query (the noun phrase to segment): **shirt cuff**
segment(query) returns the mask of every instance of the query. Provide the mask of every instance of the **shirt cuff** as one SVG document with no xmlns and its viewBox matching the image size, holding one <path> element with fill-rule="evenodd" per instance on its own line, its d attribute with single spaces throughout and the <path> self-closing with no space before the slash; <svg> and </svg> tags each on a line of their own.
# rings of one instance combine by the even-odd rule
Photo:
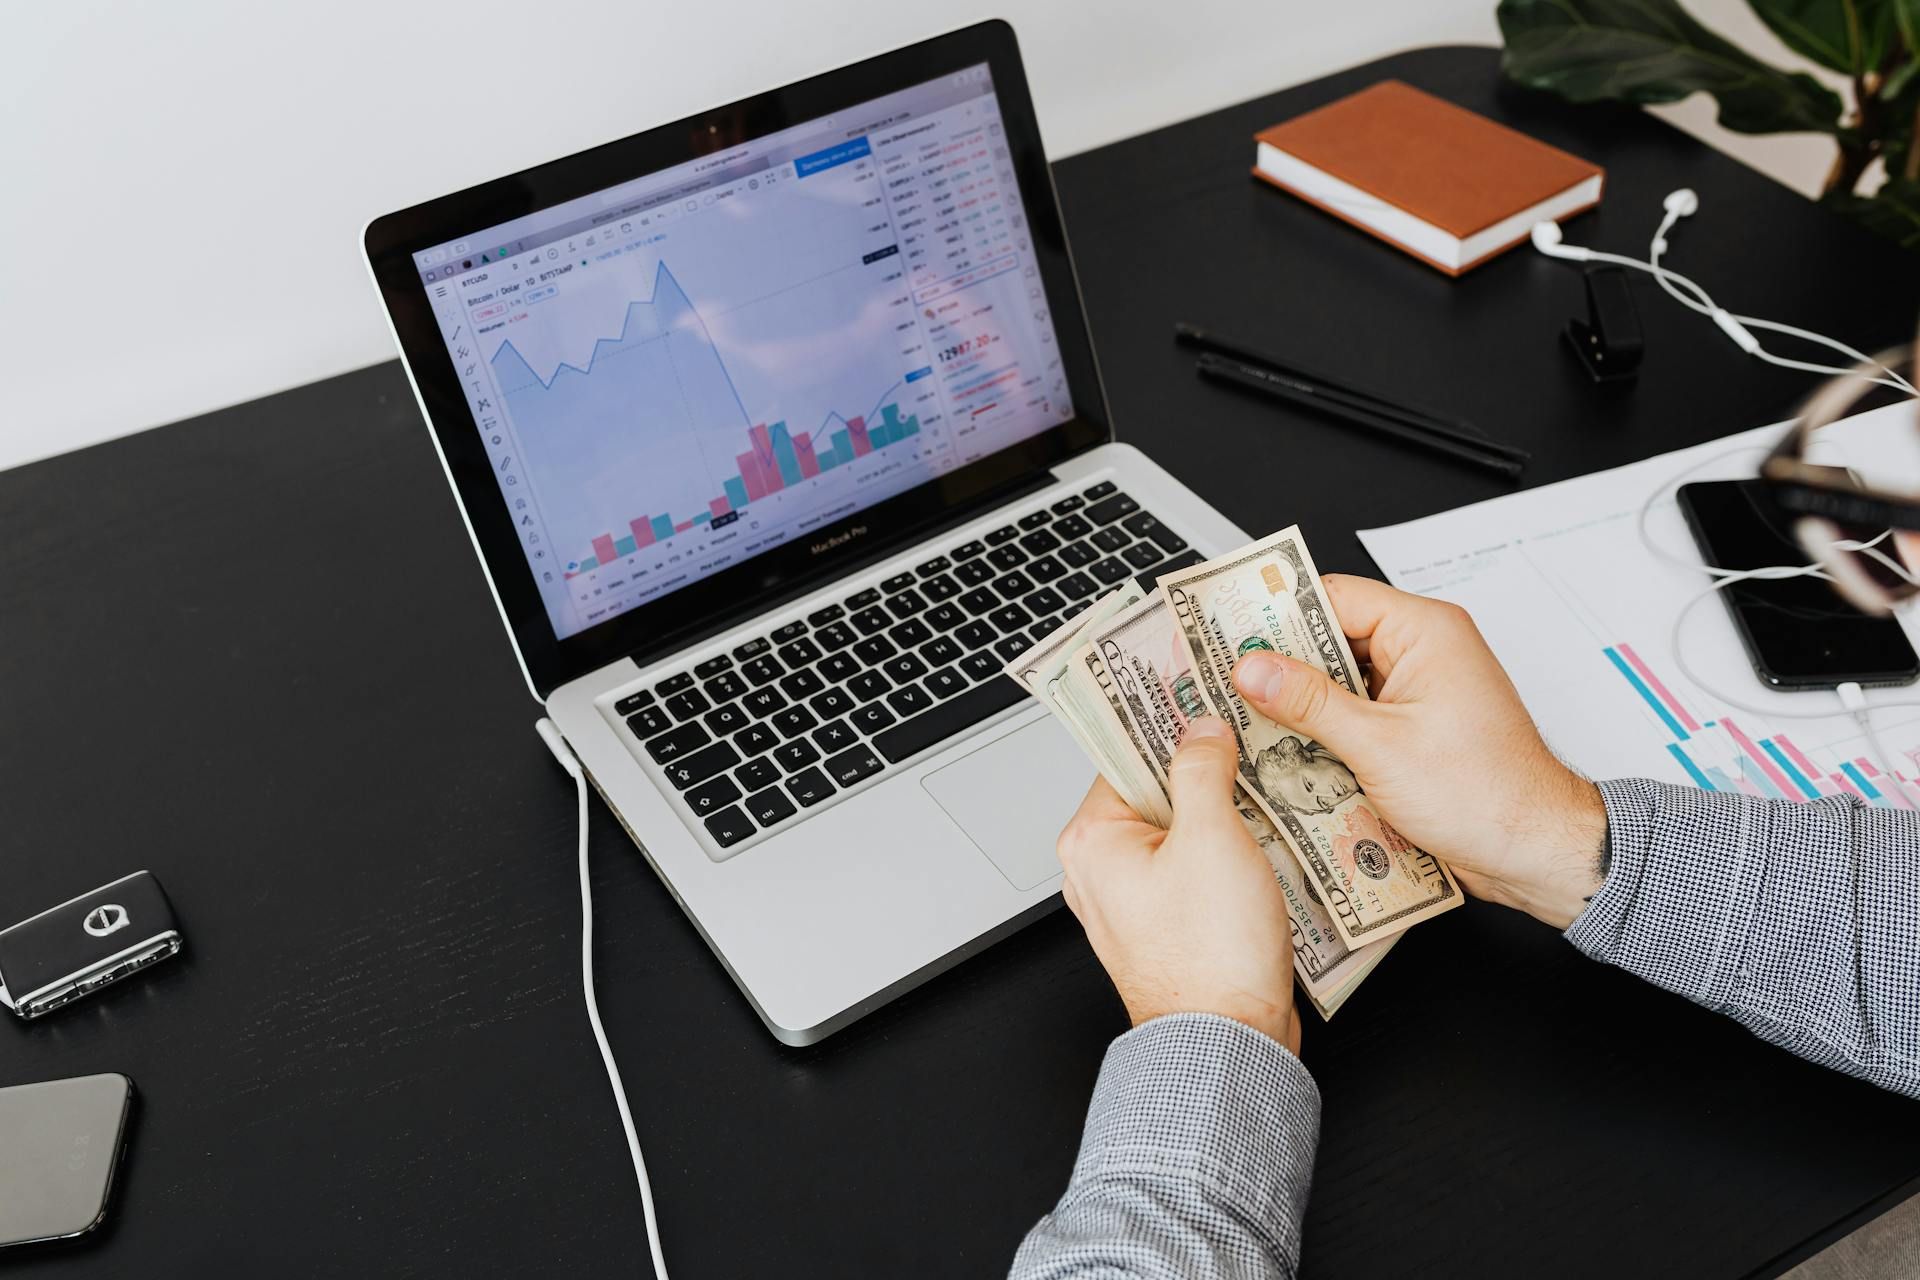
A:
<svg viewBox="0 0 1920 1280">
<path fill-rule="evenodd" d="M 1205 1192 L 1239 1211 L 1254 1230 L 1271 1235 L 1266 1244 L 1273 1250 L 1292 1249 L 1308 1196 L 1320 1111 L 1318 1089 L 1301 1061 L 1272 1038 L 1237 1021 L 1215 1014 L 1181 1013 L 1156 1018 L 1117 1038 L 1107 1052 L 1091 1103 L 1073 1181 L 1076 1185 L 1107 1177 L 1172 1177 L 1197 1183 Z"/>
</svg>

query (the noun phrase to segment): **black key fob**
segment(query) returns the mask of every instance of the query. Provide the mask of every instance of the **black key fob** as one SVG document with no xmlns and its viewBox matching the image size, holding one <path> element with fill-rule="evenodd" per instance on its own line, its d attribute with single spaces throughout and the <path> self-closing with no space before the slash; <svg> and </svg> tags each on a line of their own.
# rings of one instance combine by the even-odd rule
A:
<svg viewBox="0 0 1920 1280">
<path fill-rule="evenodd" d="M 0 932 L 0 983 L 18 1016 L 29 1020 L 69 1003 L 178 952 L 182 940 L 171 906 L 156 877 L 142 870 L 48 910 Z"/>
</svg>

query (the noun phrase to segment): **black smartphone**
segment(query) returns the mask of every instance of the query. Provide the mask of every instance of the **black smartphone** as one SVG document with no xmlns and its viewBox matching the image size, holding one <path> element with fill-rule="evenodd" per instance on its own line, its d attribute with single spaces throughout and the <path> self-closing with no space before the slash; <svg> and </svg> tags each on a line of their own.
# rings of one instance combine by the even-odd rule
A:
<svg viewBox="0 0 1920 1280">
<path fill-rule="evenodd" d="M 1866 687 L 1906 685 L 1920 677 L 1920 658 L 1898 621 L 1855 611 L 1823 578 L 1810 577 L 1740 581 L 1719 591 L 1759 678 L 1768 685 L 1785 690 L 1832 688 L 1847 681 Z M 1676 498 L 1707 564 L 1732 570 L 1807 563 L 1808 557 L 1793 535 L 1793 516 L 1774 504 L 1761 480 L 1694 482 L 1680 486 Z"/>
</svg>

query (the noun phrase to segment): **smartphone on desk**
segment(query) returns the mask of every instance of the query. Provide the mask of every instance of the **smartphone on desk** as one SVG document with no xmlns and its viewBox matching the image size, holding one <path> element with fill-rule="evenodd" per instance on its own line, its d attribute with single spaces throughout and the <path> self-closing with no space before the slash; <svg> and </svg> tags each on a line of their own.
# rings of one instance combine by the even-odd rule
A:
<svg viewBox="0 0 1920 1280">
<path fill-rule="evenodd" d="M 1907 685 L 1920 677 L 1920 657 L 1896 618 L 1870 616 L 1856 611 L 1822 578 L 1808 576 L 1784 579 L 1748 579 L 1718 592 L 1762 682 L 1781 690 L 1829 689 L 1850 681 L 1865 687 Z M 1677 501 L 1707 564 L 1729 571 L 1808 563 L 1808 556 L 1793 535 L 1793 517 L 1774 504 L 1760 480 L 1693 482 L 1679 487 Z M 1883 549 L 1895 555 L 1890 539 Z"/>
</svg>

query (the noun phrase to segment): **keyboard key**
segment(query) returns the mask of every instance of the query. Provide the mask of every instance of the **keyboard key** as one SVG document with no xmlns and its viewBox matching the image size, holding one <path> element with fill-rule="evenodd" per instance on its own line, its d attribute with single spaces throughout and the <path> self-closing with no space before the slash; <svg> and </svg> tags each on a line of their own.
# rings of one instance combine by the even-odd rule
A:
<svg viewBox="0 0 1920 1280">
<path fill-rule="evenodd" d="M 734 746 L 745 757 L 756 756 L 772 748 L 778 741 L 778 735 L 764 724 L 754 724 L 736 734 L 733 739 Z"/>
<path fill-rule="evenodd" d="M 802 638 L 784 645 L 776 651 L 776 657 L 789 668 L 796 669 L 811 665 L 822 656 L 822 649 L 810 639 Z"/>
<path fill-rule="evenodd" d="M 1003 664 L 989 651 L 977 651 L 967 655 L 958 664 L 959 669 L 976 682 L 1000 677 L 1003 672 Z"/>
<path fill-rule="evenodd" d="M 802 807 L 810 807 L 823 801 L 834 793 L 834 788 L 820 769 L 809 769 L 788 779 L 787 789 Z"/>
<path fill-rule="evenodd" d="M 987 534 L 984 540 L 988 548 L 997 547 L 1018 537 L 1018 531 L 1013 525 L 1007 525 L 996 529 Z"/>
<path fill-rule="evenodd" d="M 711 737 L 703 726 L 697 723 L 686 723 L 650 739 L 644 744 L 652 758 L 662 764 L 678 759 L 706 745 L 711 741 Z"/>
<path fill-rule="evenodd" d="M 813 638 L 826 652 L 833 653 L 854 642 L 857 638 L 856 632 L 843 622 L 835 622 L 818 629 Z"/>
<path fill-rule="evenodd" d="M 1071 568 L 1083 568 L 1099 559 L 1101 554 L 1087 542 L 1082 541 L 1069 544 L 1058 553 L 1061 560 Z"/>
<path fill-rule="evenodd" d="M 1138 542 L 1126 548 L 1121 557 L 1136 570 L 1151 568 L 1159 563 L 1164 557 L 1155 544 L 1144 542 Z"/>
<path fill-rule="evenodd" d="M 860 707 L 848 717 L 850 723 L 859 730 L 870 735 L 878 732 L 896 723 L 896 718 L 884 704 L 879 702 L 873 702 Z"/>
<path fill-rule="evenodd" d="M 1083 600 L 1095 593 L 1099 587 L 1085 574 L 1076 572 L 1054 583 L 1054 589 L 1070 600 Z"/>
<path fill-rule="evenodd" d="M 697 815 L 706 816 L 741 798 L 743 792 L 730 776 L 722 774 L 687 792 L 686 800 L 689 806 Z"/>
<path fill-rule="evenodd" d="M 991 650 L 1000 658 L 1003 663 L 1010 662 L 1021 656 L 1030 645 L 1030 641 L 1021 633 L 1015 632 L 997 640 Z"/>
<path fill-rule="evenodd" d="M 1045 584 L 1067 573 L 1066 567 L 1052 556 L 1044 556 L 1029 563 L 1024 571 L 1037 582 Z"/>
<path fill-rule="evenodd" d="M 638 737 L 645 739 L 662 732 L 673 723 L 663 710 L 657 707 L 646 707 L 628 717 L 627 723 L 632 732 Z"/>
<path fill-rule="evenodd" d="M 734 746 L 727 742 L 718 742 L 672 761 L 664 767 L 668 782 L 683 791 L 733 767 L 742 761 Z"/>
<path fill-rule="evenodd" d="M 769 641 L 763 638 L 755 638 L 735 647 L 731 654 L 737 659 L 743 661 L 753 658 L 769 650 L 771 646 Z"/>
<path fill-rule="evenodd" d="M 1160 576 L 1202 563 L 1204 558 L 1197 551 L 1189 550 L 1157 566 L 1136 575 L 1143 587 L 1150 589 L 1154 586 Z"/>
<path fill-rule="evenodd" d="M 771 788 L 752 796 L 744 803 L 747 812 L 764 827 L 771 827 L 793 815 L 798 809 L 784 793 L 777 789 Z"/>
<path fill-rule="evenodd" d="M 750 692 L 740 700 L 740 705 L 756 718 L 763 718 L 777 712 L 787 705 L 784 696 L 775 688 L 759 688 Z"/>
<path fill-rule="evenodd" d="M 921 647 L 919 653 L 922 659 L 930 666 L 939 667 L 955 661 L 964 653 L 961 647 L 953 638 L 943 636 Z"/>
<path fill-rule="evenodd" d="M 881 597 L 881 592 L 873 587 L 861 591 L 849 597 L 845 602 L 846 608 L 853 611 L 858 611 L 869 607 L 878 602 Z"/>
<path fill-rule="evenodd" d="M 854 744 L 857 740 L 856 734 L 846 721 L 837 719 L 823 724 L 811 732 L 811 739 L 824 751 L 830 753 L 836 752 Z"/>
<path fill-rule="evenodd" d="M 1112 527 L 1098 530 L 1089 540 L 1098 550 L 1111 554 L 1117 552 L 1129 544 L 1132 540 L 1123 529 Z"/>
<path fill-rule="evenodd" d="M 928 675 L 922 682 L 923 686 L 938 699 L 945 699 L 959 694 L 967 688 L 968 682 L 955 667 L 944 667 Z"/>
<path fill-rule="evenodd" d="M 887 695 L 886 701 L 894 711 L 904 718 L 911 717 L 933 705 L 934 699 L 924 690 L 917 685 L 910 685 L 895 690 Z"/>
<path fill-rule="evenodd" d="M 1049 523 L 1052 518 L 1052 513 L 1043 509 L 1028 514 L 1020 518 L 1017 522 L 1019 528 L 1024 531 L 1038 530 L 1043 525 Z"/>
<path fill-rule="evenodd" d="M 706 818 L 704 825 L 715 842 L 724 848 L 738 843 L 754 833 L 754 828 L 743 812 L 738 807 L 730 807 Z"/>
<path fill-rule="evenodd" d="M 773 656 L 764 654 L 745 663 L 742 670 L 750 682 L 756 686 L 763 685 L 782 674 L 785 670 Z"/>
<path fill-rule="evenodd" d="M 1037 642 L 1058 629 L 1063 623 L 1063 619 L 1057 616 L 1044 617 L 1029 627 L 1028 632 L 1031 639 Z"/>
<path fill-rule="evenodd" d="M 1007 545 L 996 548 L 988 553 L 987 561 L 996 568 L 1003 571 L 1012 569 L 1025 562 L 1028 557 L 1018 546 Z"/>
<path fill-rule="evenodd" d="M 988 615 L 988 621 L 1003 633 L 1015 631 L 1033 622 L 1033 617 L 1018 604 L 1008 604 Z"/>
<path fill-rule="evenodd" d="M 786 738 L 794 738 L 814 727 L 818 722 L 812 712 L 804 706 L 791 706 L 771 717 L 769 723 Z"/>
<path fill-rule="evenodd" d="M 1032 592 L 1035 584 L 1020 572 L 1012 572 L 998 579 L 992 584 L 992 588 L 1004 599 L 1011 600 Z"/>
<path fill-rule="evenodd" d="M 816 628 L 839 620 L 845 616 L 845 610 L 841 604 L 831 604 L 809 614 L 807 618 L 808 623 Z"/>
<path fill-rule="evenodd" d="M 1137 511 L 1139 507 L 1136 501 L 1124 493 L 1117 493 L 1091 505 L 1085 513 L 1087 519 L 1098 525 L 1105 525 Z"/>
<path fill-rule="evenodd" d="M 662 698 L 693 687 L 694 678 L 691 672 L 683 672 L 667 678 L 656 685 L 656 690 Z"/>
<path fill-rule="evenodd" d="M 934 704 L 930 710 L 876 735 L 872 747 L 888 761 L 897 763 L 950 738 L 985 719 L 1020 702 L 1028 696 L 1013 680 L 997 679 L 977 684 L 963 694 Z"/>
<path fill-rule="evenodd" d="M 995 639 L 995 633 L 990 625 L 976 620 L 968 623 L 955 631 L 952 636 L 968 649 L 977 649 Z"/>
<path fill-rule="evenodd" d="M 939 631 L 948 631 L 966 621 L 966 613 L 956 605 L 951 603 L 945 603 L 936 606 L 923 617 L 924 623 L 933 629 Z"/>
<path fill-rule="evenodd" d="M 1019 545 L 1031 555 L 1037 556 L 1053 551 L 1062 545 L 1061 540 L 1048 530 L 1039 530 L 1025 536 L 1019 540 Z"/>
<path fill-rule="evenodd" d="M 771 760 L 760 758 L 750 760 L 736 769 L 733 775 L 748 792 L 755 792 L 776 782 L 780 775 L 780 770 Z"/>
<path fill-rule="evenodd" d="M 923 643 L 932 637 L 932 630 L 925 622 L 917 618 L 912 618 L 891 629 L 887 634 L 892 642 L 902 648 L 911 648 Z"/>
<path fill-rule="evenodd" d="M 875 665 L 894 655 L 898 651 L 885 636 L 873 636 L 855 645 L 852 653 L 869 666 Z"/>
<path fill-rule="evenodd" d="M 827 681 L 836 683 L 845 680 L 858 672 L 860 665 L 852 655 L 843 653 L 833 653 L 824 658 L 815 669 Z"/>
<path fill-rule="evenodd" d="M 880 669 L 896 684 L 906 683 L 926 673 L 928 667 L 915 654 L 903 654 L 892 658 L 881 665 Z"/>
<path fill-rule="evenodd" d="M 950 566 L 950 562 L 946 556 L 939 556 L 916 567 L 917 576 L 924 579 L 947 570 Z"/>
<path fill-rule="evenodd" d="M 1059 616 L 1064 620 L 1069 620 L 1090 607 L 1095 602 L 1089 598 L 1074 602 Z"/>
<path fill-rule="evenodd" d="M 1128 518 L 1121 523 L 1137 537 L 1149 539 L 1155 543 L 1165 555 L 1171 556 L 1187 549 L 1189 545 L 1186 540 L 1144 510 Z"/>
<path fill-rule="evenodd" d="M 1081 516 L 1074 515 L 1056 522 L 1052 532 L 1064 541 L 1071 541 L 1086 537 L 1092 530 L 1093 526 Z"/>
<path fill-rule="evenodd" d="M 963 544 L 952 551 L 951 558 L 956 562 L 961 562 L 983 554 L 985 550 L 985 543 L 976 540 Z"/>
<path fill-rule="evenodd" d="M 1089 572 L 1103 585 L 1112 586 L 1132 575 L 1129 567 L 1118 559 L 1108 558 L 1092 566 Z"/>
<path fill-rule="evenodd" d="M 856 698 L 864 702 L 877 698 L 892 686 L 878 671 L 867 671 L 848 681 L 845 687 Z"/>
<path fill-rule="evenodd" d="M 703 719 L 709 730 L 716 735 L 722 736 L 730 734 L 747 727 L 750 723 L 750 717 L 736 704 L 731 703 L 706 714 Z"/>
<path fill-rule="evenodd" d="M 881 583 L 880 588 L 883 593 L 891 595 L 914 585 L 916 579 L 912 573 L 903 573 L 889 578 Z"/>
<path fill-rule="evenodd" d="M 813 711 L 823 719 L 837 718 L 852 710 L 857 705 L 855 698 L 844 689 L 832 688 L 821 693 L 810 700 L 809 704 Z"/>
<path fill-rule="evenodd" d="M 772 753 L 772 758 L 777 761 L 790 773 L 809 765 L 820 759 L 819 751 L 811 742 L 803 738 L 797 738 L 783 744 Z"/>
<path fill-rule="evenodd" d="M 794 640 L 805 633 L 807 629 L 806 623 L 802 621 L 794 621 L 775 630 L 772 634 L 771 639 L 776 646 L 784 644 Z"/>
<path fill-rule="evenodd" d="M 855 628 L 864 636 L 870 636 L 891 625 L 895 621 L 887 612 L 879 608 L 868 608 L 854 615 L 851 621 Z"/>
<path fill-rule="evenodd" d="M 954 573 L 962 587 L 973 587 L 991 579 L 995 574 L 994 567 L 982 558 L 962 563 Z"/>
<path fill-rule="evenodd" d="M 696 665 L 694 669 L 694 675 L 703 680 L 716 675 L 731 668 L 733 664 L 733 660 L 730 656 L 722 654 L 706 660 Z"/>
<path fill-rule="evenodd" d="M 627 716 L 645 706 L 653 705 L 655 694 L 650 690 L 642 690 L 617 701 L 614 705 L 616 715 Z"/>
<path fill-rule="evenodd" d="M 1078 510 L 1085 504 L 1084 499 L 1077 495 L 1071 495 L 1053 504 L 1050 509 L 1057 515 L 1065 515 Z"/>
<path fill-rule="evenodd" d="M 712 705 L 699 690 L 690 688 L 667 699 L 664 706 L 678 720 L 684 721 L 709 709 Z"/>
<path fill-rule="evenodd" d="M 866 745 L 857 745 L 828 759 L 825 766 L 827 772 L 835 782 L 844 788 L 851 787 L 883 769 L 884 761 Z"/>
<path fill-rule="evenodd" d="M 1036 617 L 1040 617 L 1057 612 L 1065 607 L 1067 601 L 1051 588 L 1042 588 L 1024 597 L 1019 604 Z"/>
<path fill-rule="evenodd" d="M 970 615 L 977 617 L 999 606 L 1000 598 L 985 588 L 978 588 L 960 597 L 958 602 Z"/>
<path fill-rule="evenodd" d="M 936 603 L 947 600 L 960 592 L 962 588 L 951 575 L 943 573 L 927 580 L 921 584 L 921 592 L 930 601 Z"/>
<path fill-rule="evenodd" d="M 734 700 L 747 690 L 747 684 L 737 672 L 727 671 L 708 680 L 701 686 L 707 695 L 716 705 Z"/>
<path fill-rule="evenodd" d="M 926 600 L 916 591 L 908 590 L 889 597 L 886 601 L 886 606 L 896 617 L 904 619 L 923 611 L 927 606 Z"/>
<path fill-rule="evenodd" d="M 804 669 L 792 673 L 780 680 L 779 687 L 791 698 L 797 700 L 810 697 L 825 688 L 825 681 L 815 670 Z"/>
<path fill-rule="evenodd" d="M 1096 501 L 1116 492 L 1116 485 L 1110 481 L 1103 481 L 1084 491 L 1084 497 L 1089 501 Z"/>
</svg>

